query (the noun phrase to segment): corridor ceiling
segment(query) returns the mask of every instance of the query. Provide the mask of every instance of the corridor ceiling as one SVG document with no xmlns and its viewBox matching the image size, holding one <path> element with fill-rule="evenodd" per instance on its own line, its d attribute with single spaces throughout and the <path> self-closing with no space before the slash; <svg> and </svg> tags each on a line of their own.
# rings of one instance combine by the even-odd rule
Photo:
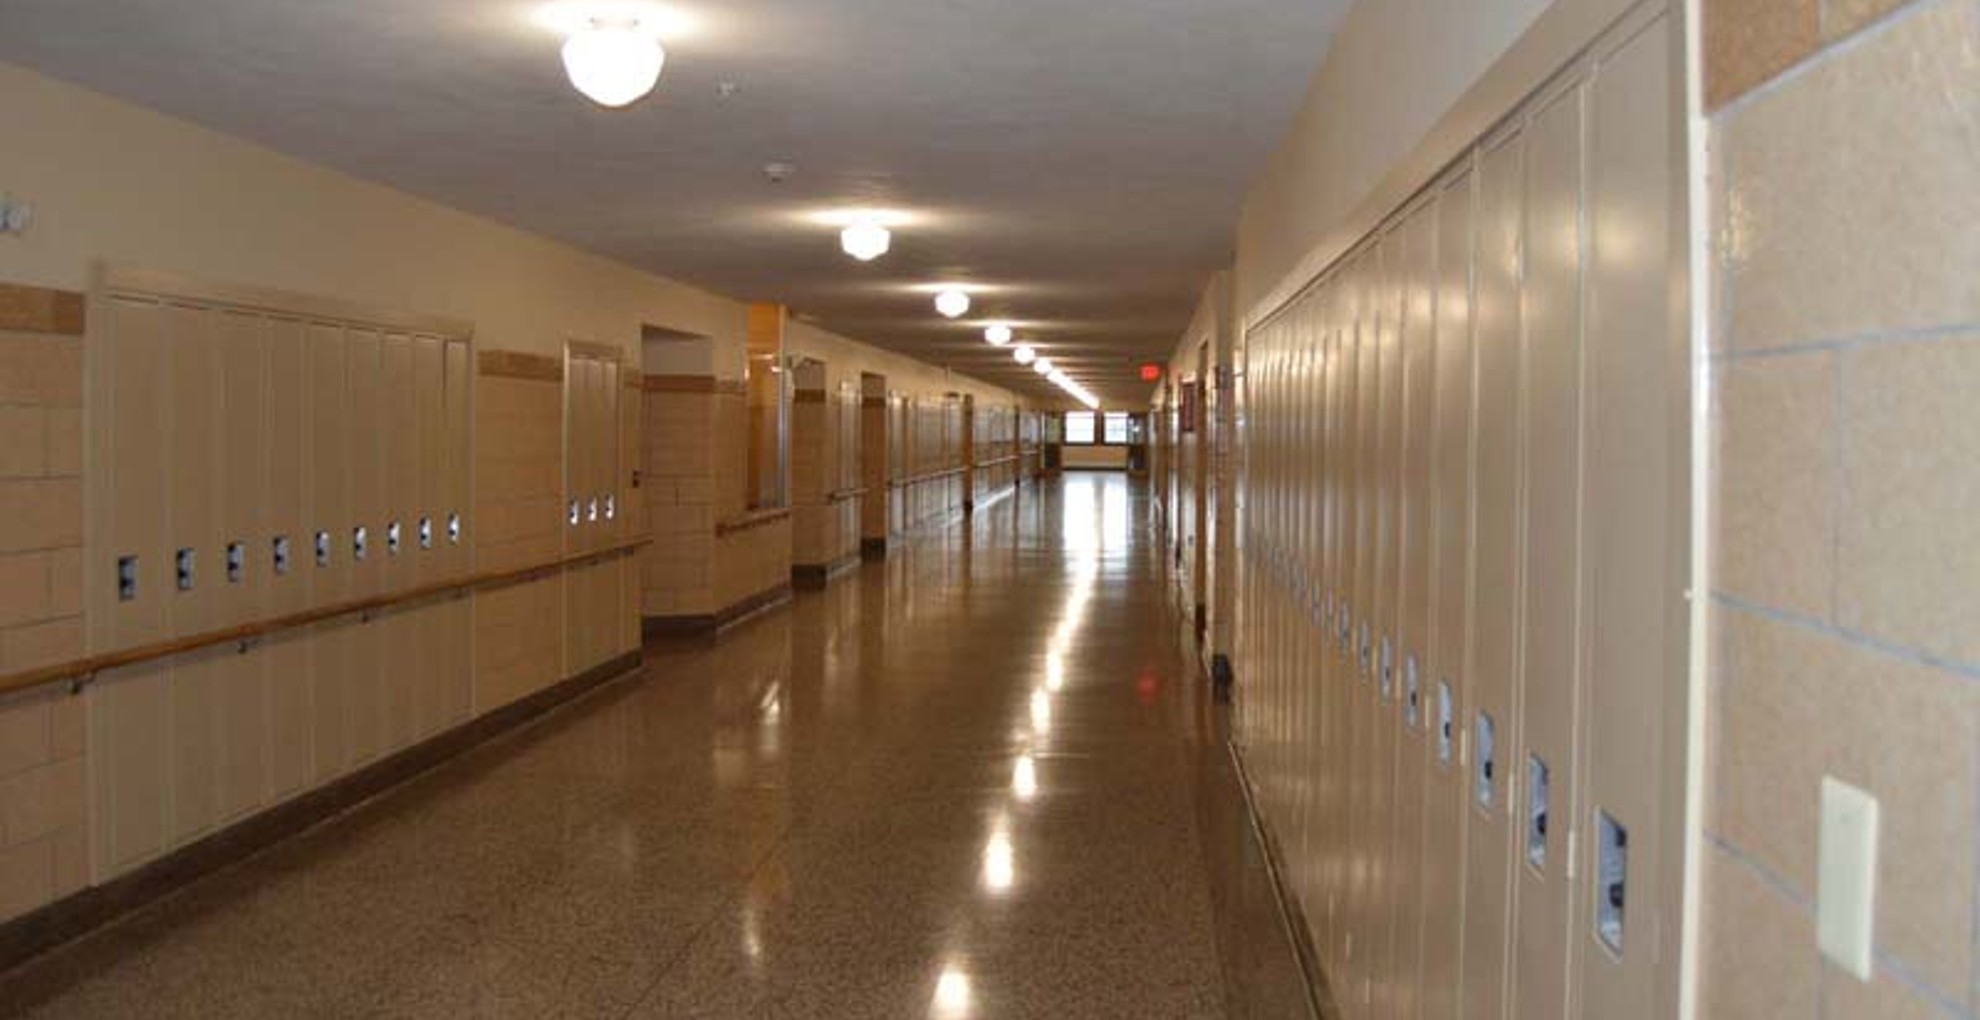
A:
<svg viewBox="0 0 1980 1020">
<path fill-rule="evenodd" d="M 980 338 L 983 321 L 1000 318 L 1109 403 L 1140 405 L 1149 394 L 1136 365 L 1169 356 L 1212 272 L 1228 264 L 1240 200 L 1292 118 L 1349 0 L 683 0 L 663 5 L 681 17 L 658 90 L 626 111 L 599 109 L 569 87 L 558 56 L 562 38 L 539 22 L 542 4 L 504 0 L 0 0 L 0 58 L 733 297 L 783 302 L 824 328 L 1043 398 L 1057 391 Z M 835 229 L 810 217 L 845 207 L 894 207 L 912 215 L 886 258 L 863 265 L 840 254 Z M 944 321 L 917 287 L 941 280 L 979 285 L 976 308 L 960 322 Z M 789 181 L 773 184 L 763 170 L 774 161 L 797 167 Z"/>
</svg>

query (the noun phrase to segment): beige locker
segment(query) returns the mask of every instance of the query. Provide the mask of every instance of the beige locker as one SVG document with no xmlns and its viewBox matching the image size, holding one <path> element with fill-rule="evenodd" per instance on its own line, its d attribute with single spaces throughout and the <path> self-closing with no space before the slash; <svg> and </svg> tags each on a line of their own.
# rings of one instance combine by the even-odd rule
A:
<svg viewBox="0 0 1980 1020">
<path fill-rule="evenodd" d="M 445 425 L 445 341 L 435 336 L 414 337 L 412 356 L 413 396 L 417 434 L 416 457 L 417 486 L 406 509 L 404 544 L 408 582 L 417 585 L 441 581 L 446 577 L 436 558 L 446 486 Z M 427 600 L 410 610 L 412 632 L 412 728 L 416 739 L 436 733 L 445 719 L 443 704 L 448 655 L 445 618 L 451 599 Z"/>
<path fill-rule="evenodd" d="M 171 581 L 166 532 L 166 374 L 169 356 L 168 312 L 151 302 L 114 298 L 107 302 L 100 353 L 92 352 L 98 390 L 110 399 L 91 410 L 109 422 L 103 436 L 105 492 L 101 502 L 109 541 L 100 544 L 91 582 L 104 611 L 96 647 L 102 650 L 132 646 L 164 638 Z M 102 878 L 116 875 L 164 849 L 168 821 L 169 732 L 161 722 L 170 716 L 169 663 L 156 662 L 102 674 L 91 690 L 91 770 L 98 825 L 94 825 L 96 872 Z"/>
<path fill-rule="evenodd" d="M 1524 500 L 1521 592 L 1521 732 L 1519 770 L 1521 849 L 1513 986 L 1514 1015 L 1526 1020 L 1548 1020 L 1568 1015 L 1569 927 L 1576 884 L 1567 851 L 1579 841 L 1574 828 L 1578 788 L 1576 733 L 1580 663 L 1581 415 L 1582 98 L 1578 87 L 1541 111 L 1527 131 L 1526 270 L 1522 298 L 1525 339 L 1522 359 Z"/>
<path fill-rule="evenodd" d="M 1518 490 L 1519 296 L 1523 141 L 1515 138 L 1483 153 L 1478 171 L 1474 316 L 1475 464 L 1472 519 L 1473 564 L 1469 672 L 1470 712 L 1465 725 L 1469 762 L 1463 957 L 1462 1015 L 1467 1018 L 1505 1018 L 1516 834 L 1510 812 L 1511 760 L 1518 745 L 1516 671 L 1517 584 L 1519 573 Z"/>
<path fill-rule="evenodd" d="M 224 626 L 246 623 L 266 616 L 267 556 L 261 553 L 270 483 L 267 390 L 269 321 L 263 316 L 212 310 L 205 314 L 215 330 L 219 361 L 218 446 L 220 534 L 209 584 L 218 603 L 218 622 Z M 218 662 L 217 822 L 232 821 L 259 807 L 267 799 L 269 683 L 266 658 L 257 647 L 248 653 L 223 656 Z"/>
<path fill-rule="evenodd" d="M 384 593 L 384 520 L 385 506 L 383 452 L 385 409 L 382 404 L 381 335 L 370 330 L 353 330 L 348 334 L 346 420 L 345 429 L 349 467 L 350 519 L 345 534 L 352 596 L 367 597 Z M 348 619 L 344 624 L 348 734 L 352 765 L 361 764 L 378 757 L 384 749 L 384 721 L 386 709 L 386 628 L 381 617 L 374 614 Z"/>
<path fill-rule="evenodd" d="M 1578 1013 L 1618 1020 L 1659 1016 L 1660 987 L 1672 971 L 1658 938 L 1680 920 L 1660 913 L 1667 833 L 1683 823 L 1663 813 L 1669 734 L 1663 698 L 1671 687 L 1684 682 L 1681 643 L 1684 539 L 1672 522 L 1684 520 L 1682 465 L 1688 353 L 1673 332 L 1668 287 L 1674 166 L 1670 30 L 1660 17 L 1602 64 L 1592 86 L 1589 205 L 1586 530 L 1584 565 L 1588 617 L 1586 761 L 1580 908 L 1575 937 L 1583 945 Z"/>
<path fill-rule="evenodd" d="M 348 414 L 347 349 L 343 328 L 312 323 L 308 337 L 309 516 L 307 536 L 302 537 L 295 552 L 297 568 L 310 574 L 313 605 L 320 607 L 341 603 L 351 598 L 348 533 L 351 521 L 347 432 L 353 418 Z M 312 666 L 314 775 L 319 782 L 343 774 L 349 761 L 347 625 L 338 620 L 314 626 L 315 639 L 311 649 Z"/>
<path fill-rule="evenodd" d="M 1399 743 L 1396 779 L 1394 846 L 1388 857 L 1395 918 L 1389 1015 L 1415 1018 L 1420 1010 L 1422 925 L 1425 914 L 1425 878 L 1419 871 L 1423 856 L 1425 796 L 1429 754 L 1425 720 L 1425 657 L 1429 611 L 1429 504 L 1434 320 L 1433 277 L 1437 245 L 1436 205 L 1426 203 L 1409 216 L 1399 233 L 1403 261 L 1400 357 L 1401 379 L 1398 527 L 1397 627 L 1393 668 Z"/>
<path fill-rule="evenodd" d="M 1460 953 L 1463 928 L 1467 785 L 1462 749 L 1469 701 L 1464 657 L 1468 631 L 1472 391 L 1471 298 L 1473 178 L 1467 172 L 1443 189 L 1437 203 L 1438 241 L 1433 284 L 1436 288 L 1430 424 L 1428 631 L 1424 646 L 1425 723 L 1429 733 L 1425 798 L 1425 829 L 1421 873 L 1424 905 L 1419 1016 L 1425 1020 L 1454 1020 L 1459 1017 Z"/>
<path fill-rule="evenodd" d="M 307 412 L 309 351 L 307 328 L 299 321 L 272 318 L 264 323 L 266 354 L 267 487 L 264 502 L 264 532 L 258 536 L 248 561 L 262 577 L 265 609 L 271 614 L 288 614 L 308 609 L 310 579 L 308 477 L 309 432 Z M 269 795 L 279 800 L 301 790 L 311 781 L 312 653 L 310 631 L 304 630 L 265 637 L 259 650 L 268 691 Z M 278 570 L 278 550 L 283 560 Z"/>
<path fill-rule="evenodd" d="M 1325 945 L 1338 948 L 1342 938 L 1341 891 L 1347 887 L 1343 863 L 1350 770 L 1346 756 L 1352 722 L 1350 715 L 1353 673 L 1341 634 L 1348 617 L 1347 558 L 1349 554 L 1346 486 L 1350 480 L 1351 455 L 1347 391 L 1354 370 L 1349 357 L 1352 323 L 1344 317 L 1345 306 L 1337 277 L 1322 286 L 1326 365 L 1320 394 L 1325 406 L 1327 468 L 1321 495 L 1325 515 L 1322 631 L 1316 638 L 1323 695 L 1323 721 L 1318 739 L 1321 749 L 1319 767 L 1323 775 L 1321 882 L 1324 888 Z"/>
<path fill-rule="evenodd" d="M 469 519 L 472 467 L 471 450 L 472 352 L 469 342 L 451 339 L 446 345 L 444 367 L 446 485 L 443 503 L 436 503 L 436 561 L 443 577 L 467 577 L 473 569 L 473 521 Z M 438 675 L 443 687 L 442 710 L 447 725 L 466 721 L 473 709 L 472 599 L 458 595 L 442 609 L 447 650 Z"/>
<path fill-rule="evenodd" d="M 220 626 L 223 584 L 215 557 L 220 543 L 220 358 L 216 323 L 199 309 L 168 305 L 165 318 L 168 349 L 166 387 L 167 462 L 166 549 L 171 586 L 166 596 L 169 634 L 176 637 L 194 636 Z M 164 718 L 170 734 L 171 758 L 167 775 L 168 841 L 176 845 L 211 827 L 218 820 L 218 718 L 225 661 L 210 649 L 171 659 L 169 714 Z"/>
<path fill-rule="evenodd" d="M 415 586 L 418 570 L 417 517 L 421 485 L 421 447 L 419 395 L 416 362 L 417 339 L 403 334 L 387 334 L 382 339 L 378 388 L 383 404 L 378 423 L 384 481 L 375 548 L 383 592 L 397 593 Z M 407 746 L 419 733 L 420 646 L 420 606 L 402 605 L 380 615 L 373 625 L 380 651 L 379 673 L 384 689 L 382 750 L 388 752 Z"/>
<path fill-rule="evenodd" d="M 1354 466 L 1349 484 L 1353 518 L 1351 540 L 1350 650 L 1354 680 L 1350 687 L 1348 766 L 1350 802 L 1346 819 L 1347 849 L 1343 891 L 1348 924 L 1342 949 L 1347 979 L 1340 991 L 1349 1012 L 1364 1015 L 1371 998 L 1373 925 L 1368 861 L 1372 831 L 1378 823 L 1373 807 L 1376 748 L 1373 731 L 1379 718 L 1379 698 L 1374 685 L 1374 614 L 1376 573 L 1376 478 L 1379 340 L 1374 283 L 1376 259 L 1372 253 L 1358 257 L 1347 282 L 1354 308 L 1351 396 Z"/>
</svg>

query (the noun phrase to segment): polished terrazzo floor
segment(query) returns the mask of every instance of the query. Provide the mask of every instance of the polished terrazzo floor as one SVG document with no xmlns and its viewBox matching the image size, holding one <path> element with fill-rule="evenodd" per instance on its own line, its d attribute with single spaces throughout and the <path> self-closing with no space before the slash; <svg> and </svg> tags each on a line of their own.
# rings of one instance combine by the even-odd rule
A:
<svg viewBox="0 0 1980 1020">
<path fill-rule="evenodd" d="M 910 538 L 888 560 L 702 647 L 650 649 L 643 671 L 0 980 L 0 1013 L 48 1017 L 1307 1017 L 1311 1009 L 1267 886 L 1211 703 L 1192 661 L 1143 490 L 1119 475 L 1071 474 Z"/>
</svg>

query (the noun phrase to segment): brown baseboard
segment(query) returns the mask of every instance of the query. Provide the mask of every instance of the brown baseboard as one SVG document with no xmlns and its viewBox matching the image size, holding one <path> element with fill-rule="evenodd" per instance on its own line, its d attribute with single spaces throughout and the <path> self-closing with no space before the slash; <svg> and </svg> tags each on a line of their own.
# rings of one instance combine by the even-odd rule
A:
<svg viewBox="0 0 1980 1020">
<path fill-rule="evenodd" d="M 583 694 L 640 667 L 641 653 L 635 650 L 397 752 L 327 784 L 272 807 L 100 885 L 90 887 L 0 925 L 0 970 L 10 969 L 42 953 L 80 937 L 212 873 L 273 846 L 518 727 Z"/>
<path fill-rule="evenodd" d="M 885 538 L 864 538 L 861 543 L 861 556 L 863 560 L 870 562 L 884 561 L 887 557 L 891 541 Z"/>
<path fill-rule="evenodd" d="M 814 564 L 794 565 L 792 569 L 792 585 L 799 590 L 815 591 L 826 589 L 833 580 L 850 572 L 859 566 L 862 558 L 860 554 L 854 552 L 827 564 Z"/>
<path fill-rule="evenodd" d="M 782 582 L 714 613 L 644 617 L 641 630 L 646 637 L 658 639 L 702 639 L 714 637 L 752 617 L 788 602 L 793 591 L 791 582 Z"/>
</svg>

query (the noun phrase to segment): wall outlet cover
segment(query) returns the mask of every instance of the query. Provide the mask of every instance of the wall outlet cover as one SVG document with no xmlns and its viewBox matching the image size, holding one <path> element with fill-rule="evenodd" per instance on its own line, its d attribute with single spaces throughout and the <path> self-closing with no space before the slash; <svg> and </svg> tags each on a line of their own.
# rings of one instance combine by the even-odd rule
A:
<svg viewBox="0 0 1980 1020">
<path fill-rule="evenodd" d="M 1818 889 L 1817 912 L 1818 942 L 1822 954 L 1842 970 L 1867 983 L 1873 976 L 1874 921 L 1878 864 L 1880 805 L 1870 793 L 1831 777 L 1824 777 L 1821 787 L 1821 808 L 1818 850 Z"/>
</svg>

